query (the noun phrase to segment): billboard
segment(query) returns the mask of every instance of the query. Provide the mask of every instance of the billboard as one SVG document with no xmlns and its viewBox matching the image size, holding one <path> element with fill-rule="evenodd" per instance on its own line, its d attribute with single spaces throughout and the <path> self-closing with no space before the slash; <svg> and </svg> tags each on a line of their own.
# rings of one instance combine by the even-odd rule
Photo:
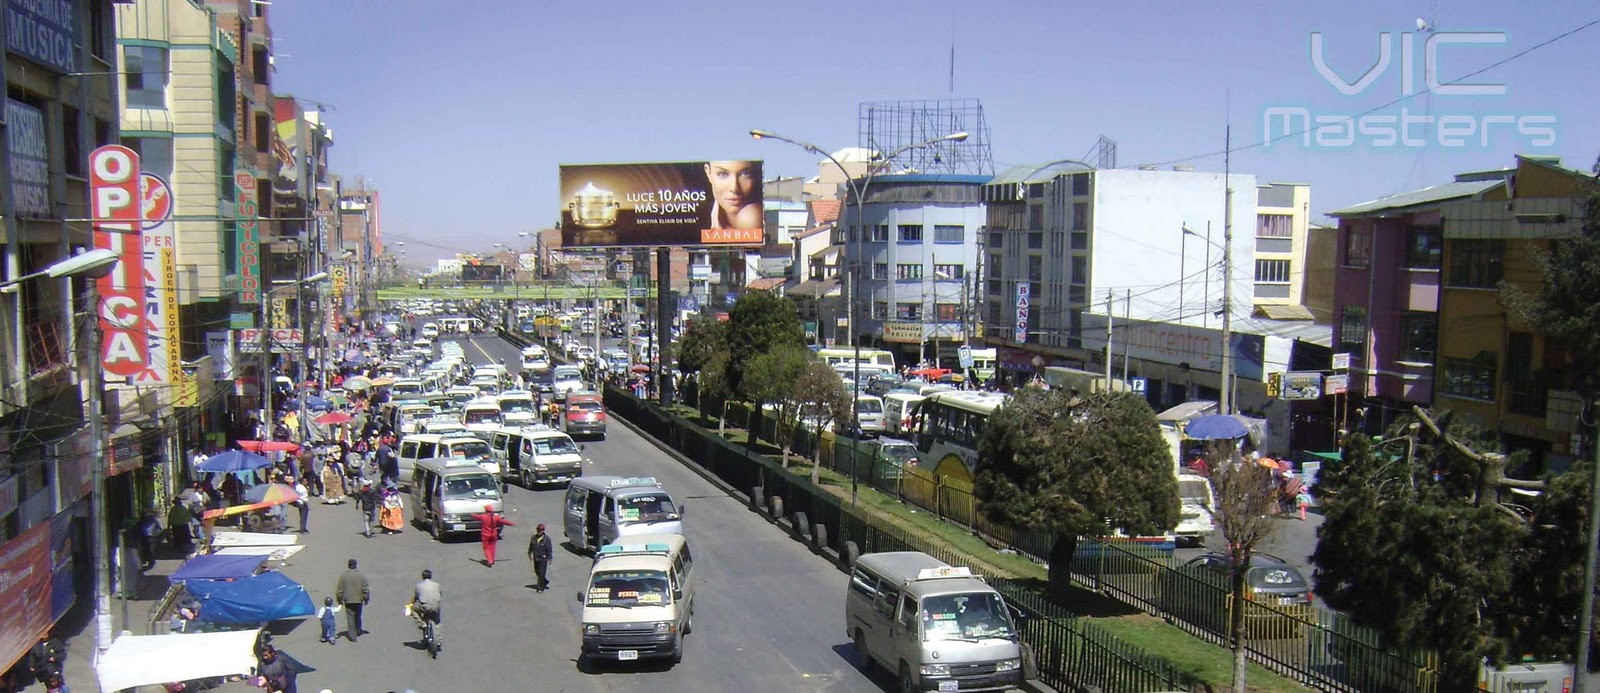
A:
<svg viewBox="0 0 1600 693">
<path fill-rule="evenodd" d="M 235 172 L 236 212 L 236 238 L 237 250 L 235 271 L 239 283 L 238 304 L 259 304 L 261 287 L 260 248 L 258 229 L 257 181 L 254 173 L 244 170 Z"/>
<path fill-rule="evenodd" d="M 136 384 L 176 384 L 182 379 L 182 367 L 176 277 L 176 239 L 174 226 L 170 221 L 173 211 L 173 194 L 167 183 L 155 174 L 140 173 L 140 207 L 144 222 L 142 240 L 146 293 L 147 334 L 150 362 L 144 371 L 136 377 Z"/>
<path fill-rule="evenodd" d="M 53 215 L 53 207 L 51 203 L 48 140 L 44 114 L 39 108 L 8 98 L 5 103 L 5 120 L 6 126 L 5 145 L 10 155 L 11 190 L 14 212 L 18 217 L 47 218 Z"/>
<path fill-rule="evenodd" d="M 505 277 L 504 266 L 497 264 L 469 264 L 461 266 L 461 281 L 499 281 Z"/>
<path fill-rule="evenodd" d="M 149 316 L 146 304 L 146 274 L 141 236 L 142 223 L 139 156 L 130 149 L 119 145 L 105 145 L 93 151 L 89 158 L 91 215 L 94 219 L 94 244 L 96 248 L 112 250 L 121 259 L 106 277 L 96 280 L 99 297 L 98 313 L 102 329 L 101 362 L 107 375 L 128 378 L 138 376 L 151 366 L 149 336 Z"/>
<path fill-rule="evenodd" d="M 562 247 L 763 245 L 765 237 L 763 229 L 762 161 L 730 161 L 561 165 L 560 188 Z"/>
</svg>

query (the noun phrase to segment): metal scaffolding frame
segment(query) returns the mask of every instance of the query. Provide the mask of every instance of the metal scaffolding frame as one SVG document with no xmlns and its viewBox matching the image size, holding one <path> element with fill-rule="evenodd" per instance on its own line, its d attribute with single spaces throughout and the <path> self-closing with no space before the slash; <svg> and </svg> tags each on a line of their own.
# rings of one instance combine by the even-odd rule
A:
<svg viewBox="0 0 1600 693">
<path fill-rule="evenodd" d="M 989 143 L 989 131 L 980 101 L 974 98 L 868 102 L 859 104 L 858 146 L 880 154 L 900 150 L 892 159 L 878 164 L 881 173 L 897 173 L 901 172 L 986 175 L 994 175 L 994 163 Z M 963 141 L 944 141 L 924 147 L 912 146 L 959 132 L 966 132 L 969 136 Z"/>
</svg>

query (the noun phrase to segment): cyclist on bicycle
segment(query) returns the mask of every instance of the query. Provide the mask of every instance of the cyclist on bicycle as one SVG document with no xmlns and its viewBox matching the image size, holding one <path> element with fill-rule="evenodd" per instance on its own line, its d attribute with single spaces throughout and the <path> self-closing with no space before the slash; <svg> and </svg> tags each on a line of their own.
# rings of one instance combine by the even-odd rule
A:
<svg viewBox="0 0 1600 693">
<path fill-rule="evenodd" d="M 418 622 L 419 627 L 423 627 L 426 622 L 433 622 L 435 639 L 439 639 L 440 610 L 442 603 L 442 589 L 440 584 L 433 580 L 432 570 L 424 570 L 421 574 L 421 580 L 415 585 L 412 607 L 412 615 Z"/>
</svg>

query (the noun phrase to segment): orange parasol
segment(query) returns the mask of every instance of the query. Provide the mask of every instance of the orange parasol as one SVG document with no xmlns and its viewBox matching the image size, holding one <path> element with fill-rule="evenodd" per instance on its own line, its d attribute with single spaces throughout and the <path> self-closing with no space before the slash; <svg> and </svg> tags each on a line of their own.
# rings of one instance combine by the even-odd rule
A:
<svg viewBox="0 0 1600 693">
<path fill-rule="evenodd" d="M 253 502 L 217 509 L 207 510 L 202 515 L 202 519 L 212 519 L 245 513 L 295 502 L 301 500 L 301 496 L 290 486 L 283 484 L 267 484 L 253 488 L 246 492 L 245 499 Z"/>
</svg>

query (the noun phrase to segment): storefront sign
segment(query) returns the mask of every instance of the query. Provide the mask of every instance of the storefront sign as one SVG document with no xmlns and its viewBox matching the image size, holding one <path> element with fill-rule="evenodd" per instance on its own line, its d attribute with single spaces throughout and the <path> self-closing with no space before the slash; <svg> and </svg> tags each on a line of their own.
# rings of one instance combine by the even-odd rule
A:
<svg viewBox="0 0 1600 693">
<path fill-rule="evenodd" d="M 1332 354 L 1332 358 L 1331 369 L 1337 371 L 1350 369 L 1351 361 L 1351 354 L 1346 352 Z"/>
<path fill-rule="evenodd" d="M 6 136 L 5 143 L 10 156 L 11 192 L 14 211 L 18 217 L 47 218 L 53 216 L 50 195 L 47 137 L 43 112 L 37 108 L 8 98 L 5 105 Z"/>
<path fill-rule="evenodd" d="M 232 380 L 234 376 L 232 352 L 232 331 L 215 331 L 206 333 L 206 350 L 212 361 L 216 379 L 221 380 Z"/>
<path fill-rule="evenodd" d="M 888 322 L 884 324 L 882 338 L 884 342 L 919 344 L 923 341 L 923 326 L 919 323 L 906 323 Z"/>
<path fill-rule="evenodd" d="M 135 152 L 119 145 L 104 145 L 90 155 L 91 216 L 95 219 L 95 248 L 112 250 L 121 260 L 106 277 L 97 280 L 102 338 L 101 364 L 108 374 L 132 379 L 150 368 L 149 323 L 142 229 L 139 159 Z"/>
<path fill-rule="evenodd" d="M 1312 371 L 1308 372 L 1289 372 L 1284 375 L 1281 398 L 1285 400 L 1314 400 L 1322 397 L 1323 377 L 1320 372 Z"/>
<path fill-rule="evenodd" d="M 1031 298 L 1031 285 L 1027 282 L 1018 282 L 1016 286 L 1014 341 L 1018 343 L 1026 343 L 1030 324 Z"/>
<path fill-rule="evenodd" d="M 10 0 L 6 5 L 7 51 L 27 58 L 58 73 L 79 72 L 77 58 L 79 41 L 77 8 L 80 4 L 73 0 Z"/>
<path fill-rule="evenodd" d="M 291 327 L 291 323 L 288 304 L 288 299 L 282 298 L 272 298 L 271 300 L 269 313 L 270 317 L 270 327 L 275 330 L 282 329 L 287 329 Z"/>
<path fill-rule="evenodd" d="M 295 353 L 304 341 L 302 330 L 294 329 L 273 329 L 266 337 L 273 353 L 280 353 L 284 354 Z M 257 354 L 261 353 L 261 345 L 263 337 L 262 331 L 258 329 L 246 329 L 237 331 L 236 342 L 240 353 L 248 353 Z"/>
<path fill-rule="evenodd" d="M 144 220 L 142 237 L 147 297 L 147 334 L 150 353 L 150 362 L 144 372 L 135 378 L 136 384 L 178 384 L 182 379 L 181 346 L 177 343 L 180 333 L 176 279 L 176 238 L 173 224 L 169 222 L 173 209 L 173 195 L 166 182 L 153 174 L 140 173 L 141 213 Z"/>
<path fill-rule="evenodd" d="M 133 433 L 112 439 L 109 452 L 108 467 L 108 475 L 112 476 L 143 467 L 143 461 L 142 449 L 139 444 L 139 433 Z"/>
<path fill-rule="evenodd" d="M 235 174 L 236 204 L 236 228 L 237 262 L 235 270 L 239 283 L 238 303 L 253 304 L 260 301 L 261 278 L 260 273 L 260 246 L 258 232 L 257 182 L 253 173 L 241 170 Z"/>
<path fill-rule="evenodd" d="M 1348 374 L 1338 374 L 1334 375 L 1329 375 L 1324 378 L 1324 387 L 1327 394 L 1340 395 L 1347 394 L 1348 390 L 1349 377 Z"/>
</svg>

